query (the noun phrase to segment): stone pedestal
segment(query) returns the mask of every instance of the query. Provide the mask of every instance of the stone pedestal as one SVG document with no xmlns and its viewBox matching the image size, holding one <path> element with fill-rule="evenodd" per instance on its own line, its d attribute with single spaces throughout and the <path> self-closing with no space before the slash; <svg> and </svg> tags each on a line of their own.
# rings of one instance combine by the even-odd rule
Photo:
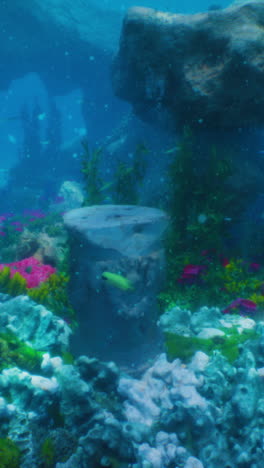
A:
<svg viewBox="0 0 264 468">
<path fill-rule="evenodd" d="M 165 275 L 164 262 L 163 235 L 168 223 L 168 216 L 160 210 L 146 207 L 119 205 L 88 206 L 65 213 L 64 219 L 65 225 L 69 233 L 71 270 L 70 295 L 72 304 L 78 314 L 79 326 L 72 343 L 74 353 L 93 355 L 103 360 L 113 360 L 122 365 L 139 365 L 160 351 L 161 341 L 157 326 L 157 310 L 156 297 L 163 284 Z"/>
</svg>

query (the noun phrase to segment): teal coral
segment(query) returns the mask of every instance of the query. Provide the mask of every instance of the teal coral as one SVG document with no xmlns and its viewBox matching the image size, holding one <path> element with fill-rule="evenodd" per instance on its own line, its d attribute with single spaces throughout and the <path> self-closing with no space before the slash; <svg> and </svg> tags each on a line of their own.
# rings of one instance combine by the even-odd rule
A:
<svg viewBox="0 0 264 468">
<path fill-rule="evenodd" d="M 47 280 L 42 282 L 38 287 L 32 288 L 26 288 L 26 281 L 19 272 L 15 273 L 13 277 L 10 276 L 10 267 L 4 267 L 0 272 L 0 292 L 14 296 L 23 295 L 27 295 L 36 302 L 43 305 L 57 315 L 61 316 L 72 323 L 75 323 L 75 313 L 69 302 L 67 289 L 69 278 L 68 276 L 62 273 L 53 273 Z"/>
</svg>

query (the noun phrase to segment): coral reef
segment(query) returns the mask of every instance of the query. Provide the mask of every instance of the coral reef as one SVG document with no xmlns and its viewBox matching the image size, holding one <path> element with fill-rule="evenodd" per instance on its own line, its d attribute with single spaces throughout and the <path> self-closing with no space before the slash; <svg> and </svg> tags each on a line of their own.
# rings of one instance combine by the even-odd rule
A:
<svg viewBox="0 0 264 468">
<path fill-rule="evenodd" d="M 38 260 L 34 257 L 30 257 L 19 261 L 6 264 L 0 264 L 0 270 L 6 267 L 10 267 L 10 274 L 11 278 L 18 273 L 26 280 L 26 284 L 27 288 L 34 288 L 38 286 L 42 282 L 47 280 L 56 270 L 52 266 L 43 264 Z"/>
<path fill-rule="evenodd" d="M 16 464 L 19 454 L 19 468 L 36 468 L 40 466 L 62 468 L 97 467 L 102 466 L 144 468 L 164 468 L 174 466 L 186 468 L 234 468 L 243 464 L 262 468 L 262 434 L 260 428 L 263 423 L 263 386 L 264 364 L 263 352 L 264 340 L 264 324 L 236 314 L 224 314 L 218 309 L 205 307 L 193 313 L 178 307 L 166 312 L 160 319 L 160 326 L 165 334 L 174 335 L 178 348 L 171 351 L 171 362 L 164 353 L 160 355 L 142 371 L 135 369 L 133 376 L 121 371 L 114 362 L 104 363 L 95 358 L 83 356 L 66 364 L 62 356 L 67 358 L 69 329 L 63 321 L 32 301 L 26 296 L 11 298 L 6 295 L 0 295 L 0 331 L 12 328 L 12 335 L 0 337 L 1 358 L 5 359 L 0 370 L 0 416 L 2 440 L 11 440 L 10 447 Z M 183 356 L 183 345 L 187 347 L 187 356 Z M 21 339 L 29 345 L 21 344 Z"/>
<path fill-rule="evenodd" d="M 36 350 L 57 350 L 57 352 L 66 350 L 68 346 L 69 338 L 72 332 L 67 324 L 60 318 L 55 315 L 43 306 L 35 303 L 27 296 L 18 296 L 13 298 L 2 294 L 0 296 L 0 332 L 3 333 L 9 331 L 13 333 L 21 340 L 31 344 Z"/>
</svg>

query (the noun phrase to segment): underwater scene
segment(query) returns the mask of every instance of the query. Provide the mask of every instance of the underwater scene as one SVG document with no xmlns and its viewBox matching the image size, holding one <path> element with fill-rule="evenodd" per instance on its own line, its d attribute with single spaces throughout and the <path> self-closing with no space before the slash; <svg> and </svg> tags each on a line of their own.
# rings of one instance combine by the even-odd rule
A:
<svg viewBox="0 0 264 468">
<path fill-rule="evenodd" d="M 100 0 L 0 0 L 1 29 L 0 120 L 0 468 L 264 468 L 264 0 L 183 0 Z"/>
</svg>

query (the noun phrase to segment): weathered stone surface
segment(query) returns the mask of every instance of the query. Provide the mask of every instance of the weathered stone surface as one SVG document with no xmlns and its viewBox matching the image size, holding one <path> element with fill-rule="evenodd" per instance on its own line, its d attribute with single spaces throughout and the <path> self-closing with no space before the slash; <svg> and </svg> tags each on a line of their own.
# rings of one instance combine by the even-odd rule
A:
<svg viewBox="0 0 264 468">
<path fill-rule="evenodd" d="M 132 103 L 136 112 L 143 118 L 169 125 L 174 128 L 185 124 L 201 127 L 233 127 L 250 126 L 264 123 L 264 97 L 263 93 L 264 79 L 264 1 L 231 6 L 224 10 L 217 10 L 191 15 L 169 14 L 145 8 L 136 7 L 129 10 L 124 21 L 119 52 L 113 65 L 113 81 L 115 92 L 118 96 Z"/>
<path fill-rule="evenodd" d="M 158 209 L 135 206 L 102 205 L 82 208 L 70 211 L 64 217 L 65 225 L 69 232 L 71 253 L 71 278 L 70 293 L 73 306 L 78 311 L 80 326 L 73 343 L 76 353 L 91 353 L 104 360 L 114 359 L 119 363 L 132 363 L 146 360 L 148 354 L 155 354 L 159 348 L 159 343 L 156 324 L 156 296 L 162 285 L 164 277 L 164 253 L 162 243 L 162 236 L 168 222 L 166 214 Z M 131 289 L 125 290 L 103 279 L 103 272 L 119 274 L 130 282 Z"/>
</svg>

